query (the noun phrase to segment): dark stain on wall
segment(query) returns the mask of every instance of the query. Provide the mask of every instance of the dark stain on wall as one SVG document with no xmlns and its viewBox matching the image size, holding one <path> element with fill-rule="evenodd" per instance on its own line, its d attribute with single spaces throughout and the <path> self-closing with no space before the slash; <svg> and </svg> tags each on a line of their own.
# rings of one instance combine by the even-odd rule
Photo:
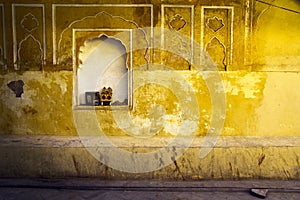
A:
<svg viewBox="0 0 300 200">
<path fill-rule="evenodd" d="M 8 87 L 15 93 L 17 98 L 20 98 L 24 91 L 23 90 L 24 82 L 21 80 L 17 80 L 19 81 L 12 81 L 7 84 Z"/>
<path fill-rule="evenodd" d="M 22 108 L 22 111 L 26 114 L 32 114 L 33 115 L 37 113 L 38 111 L 32 107 L 28 105 L 26 105 L 26 106 Z"/>
</svg>

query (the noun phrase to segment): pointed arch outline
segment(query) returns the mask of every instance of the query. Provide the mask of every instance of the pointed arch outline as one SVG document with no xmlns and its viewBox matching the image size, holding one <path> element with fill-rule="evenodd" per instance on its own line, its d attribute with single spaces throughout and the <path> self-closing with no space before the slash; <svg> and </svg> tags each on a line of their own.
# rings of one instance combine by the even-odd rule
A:
<svg viewBox="0 0 300 200">
<path fill-rule="evenodd" d="M 78 75 L 77 71 L 79 67 L 78 61 L 79 57 L 80 56 L 76 54 L 76 32 L 83 32 L 94 31 L 101 32 L 98 36 L 97 38 L 100 38 L 102 36 L 116 40 L 120 42 L 123 47 L 124 45 L 126 52 L 127 56 L 126 60 L 126 67 L 128 75 L 128 104 L 126 107 L 127 108 L 131 109 L 133 104 L 133 71 L 133 54 L 132 56 L 133 48 L 133 42 L 132 29 L 72 29 L 72 46 L 73 68 L 74 73 L 73 80 L 73 109 L 81 109 L 79 105 L 79 101 L 78 80 Z M 110 36 L 104 33 L 110 31 L 112 32 L 117 31 L 124 32 L 128 32 L 129 36 L 129 42 L 127 43 L 120 38 L 114 36 Z M 120 106 L 112 106 L 111 108 L 115 108 L 119 109 L 120 107 Z M 125 34 L 118 34 L 116 35 L 121 35 L 123 36 Z M 92 38 L 88 38 L 91 39 L 96 38 L 94 37 Z M 126 108 L 123 106 L 121 106 L 122 108 Z M 85 41 L 88 40 L 87 38 Z M 100 109 L 102 109 L 101 106 Z M 82 108 L 85 109 L 87 108 Z M 100 108 L 95 108 L 98 109 Z"/>
<path fill-rule="evenodd" d="M 206 43 L 205 49 L 208 53 L 209 54 L 208 49 L 209 45 L 210 47 L 214 40 L 215 41 L 216 41 L 218 45 L 218 46 L 222 47 L 223 51 L 222 50 L 223 56 L 222 61 L 221 59 L 224 69 L 224 71 L 227 71 L 227 60 L 226 62 L 227 56 L 227 50 L 225 45 L 215 36 L 214 37 L 213 36 L 207 44 Z M 214 57 L 214 55 L 210 55 L 213 59 Z M 218 61 L 214 61 L 217 62 L 218 65 Z"/>
<path fill-rule="evenodd" d="M 20 65 L 19 67 L 18 62 L 22 60 L 21 59 L 20 53 L 22 48 L 22 44 L 28 40 L 29 38 L 33 39 L 33 40 L 37 45 L 38 43 L 40 54 L 40 63 L 42 67 L 43 65 L 43 49 L 41 44 L 40 41 L 35 38 L 32 34 L 28 34 L 24 39 L 20 41 L 17 53 L 17 60 L 15 64 L 17 64 L 16 66 L 17 66 L 16 70 L 19 70 L 20 69 Z"/>
</svg>

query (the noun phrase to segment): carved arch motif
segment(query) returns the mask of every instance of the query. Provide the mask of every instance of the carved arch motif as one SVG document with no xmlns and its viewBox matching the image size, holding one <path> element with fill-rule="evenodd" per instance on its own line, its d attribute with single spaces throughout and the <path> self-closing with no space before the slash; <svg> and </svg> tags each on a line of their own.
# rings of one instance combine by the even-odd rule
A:
<svg viewBox="0 0 300 200">
<path fill-rule="evenodd" d="M 219 18 L 216 16 L 213 17 L 208 19 L 206 24 L 209 29 L 216 33 L 217 32 L 225 26 L 224 22 L 223 24 L 223 19 L 221 18 Z"/>
<path fill-rule="evenodd" d="M 43 62 L 43 51 L 41 43 L 36 39 L 33 35 L 29 34 L 21 41 L 20 40 L 18 51 L 18 63 L 19 67 L 23 68 L 24 67 L 29 68 L 27 67 L 39 68 L 36 70 L 40 70 L 41 67 Z"/>
<path fill-rule="evenodd" d="M 89 50 L 84 49 L 87 44 L 92 42 L 95 41 L 99 40 L 100 41 L 104 41 L 108 39 L 112 39 L 118 41 L 125 49 L 126 55 L 126 69 L 130 69 L 131 67 L 130 59 L 131 55 L 129 54 L 128 56 L 128 51 L 130 54 L 130 42 L 128 43 L 125 42 L 121 39 L 117 37 L 106 35 L 108 34 L 102 33 L 97 37 L 93 37 L 86 40 L 85 41 L 83 45 L 81 45 L 77 55 L 76 56 L 78 59 L 77 65 L 79 65 L 84 62 L 82 61 L 85 59 L 83 55 L 84 51 L 89 51 Z M 88 52 L 84 52 L 86 53 Z"/>
<path fill-rule="evenodd" d="M 169 22 L 169 27 L 174 30 L 178 31 L 185 27 L 185 26 L 187 22 L 182 15 L 178 14 L 177 14 L 173 16 Z"/>
<path fill-rule="evenodd" d="M 226 63 L 226 49 L 225 45 L 221 43 L 219 39 L 217 37 L 213 37 L 207 45 L 206 48 L 206 50 L 215 63 L 216 63 L 218 70 L 222 71 L 226 71 L 227 66 Z"/>
<path fill-rule="evenodd" d="M 127 19 L 121 16 L 115 16 L 105 11 L 101 11 L 94 15 L 90 16 L 83 17 L 82 19 L 76 20 L 72 22 L 61 32 L 57 45 L 57 64 L 68 64 L 69 61 L 72 60 L 72 52 L 70 51 L 72 44 L 72 30 L 79 28 L 86 28 L 93 27 L 93 29 L 100 29 L 104 27 L 108 29 L 120 29 L 124 28 L 129 29 L 138 29 L 135 33 L 139 32 L 144 39 L 145 47 L 144 55 L 144 59 L 148 64 L 150 61 L 149 55 L 150 53 L 149 48 L 150 44 L 150 40 L 148 39 L 146 31 L 138 25 L 135 21 Z M 90 27 L 87 27 L 87 23 L 88 25 Z"/>
<path fill-rule="evenodd" d="M 27 32 L 31 32 L 37 29 L 39 25 L 39 21 L 38 20 L 32 13 L 27 13 L 29 14 L 24 15 L 22 21 L 21 19 L 21 23 L 20 23 L 23 29 L 27 31 Z"/>
</svg>

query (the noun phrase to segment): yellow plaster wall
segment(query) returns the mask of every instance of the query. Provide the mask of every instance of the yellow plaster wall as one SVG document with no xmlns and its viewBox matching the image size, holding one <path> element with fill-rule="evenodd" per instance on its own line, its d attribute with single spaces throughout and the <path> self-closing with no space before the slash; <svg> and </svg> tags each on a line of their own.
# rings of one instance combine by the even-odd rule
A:
<svg viewBox="0 0 300 200">
<path fill-rule="evenodd" d="M 299 136 L 300 128 L 298 121 L 299 105 L 300 96 L 298 92 L 300 89 L 298 73 L 290 72 L 222 72 L 221 75 L 225 89 L 226 95 L 226 113 L 223 136 Z M 22 135 L 64 135 L 75 136 L 77 135 L 72 116 L 72 72 L 63 71 L 59 72 L 25 72 L 25 74 L 12 76 L 12 74 L 6 75 L 1 78 L 2 83 L 6 83 L 15 78 L 25 81 L 24 92 L 21 98 L 16 98 L 14 93 L 10 90 L 8 90 L 6 84 L 2 84 L 1 119 L 1 134 Z M 160 85 L 149 84 L 135 90 L 133 108 L 130 112 L 133 118 L 141 118 L 144 122 L 153 120 L 149 115 L 150 108 L 154 105 L 160 105 L 167 110 L 166 114 L 171 116 L 170 120 L 175 120 L 179 125 L 182 119 L 175 114 L 179 112 L 183 102 L 178 100 L 171 90 L 176 88 L 181 92 L 186 92 L 186 86 L 181 81 L 182 88 L 174 87 L 170 89 Z M 199 74 L 194 72 L 185 71 L 180 73 L 185 79 L 192 86 L 193 92 L 197 97 L 200 115 L 199 129 L 197 135 L 205 136 L 210 122 L 212 105 L 208 89 L 204 80 Z M 141 77 L 145 78 L 155 76 L 156 73 L 167 81 L 174 72 L 150 71 L 148 72 L 135 72 L 135 81 Z M 100 117 L 99 120 L 102 125 L 111 127 L 116 126 L 113 117 L 109 117 L 111 112 L 110 110 L 96 110 Z M 109 128 L 108 135 L 118 135 L 118 129 Z M 128 110 L 114 110 L 114 112 L 128 112 Z M 147 126 L 141 122 L 140 126 Z"/>
<path fill-rule="evenodd" d="M 277 0 L 275 4 L 297 12 L 280 9 L 272 6 L 264 5 L 258 2 L 256 4 L 256 10 L 257 12 L 254 16 L 254 38 L 253 42 L 254 46 L 253 57 L 253 64 L 254 62 L 253 70 L 278 71 L 299 71 L 299 67 L 300 43 L 298 35 L 300 34 L 299 25 L 300 16 L 299 13 L 300 6 L 298 1 L 289 1 Z"/>
<path fill-rule="evenodd" d="M 239 64 L 245 55 L 234 48 L 234 58 L 240 61 L 234 62 L 229 71 L 219 72 L 225 89 L 226 105 L 226 112 L 224 125 L 221 136 L 272 136 L 269 138 L 280 136 L 300 136 L 300 80 L 299 70 L 300 66 L 300 31 L 299 27 L 300 17 L 299 13 L 291 12 L 257 2 L 253 2 L 252 19 L 253 31 L 251 35 L 251 52 L 250 56 L 252 63 L 248 65 Z M 73 98 L 74 74 L 71 63 L 66 67 L 64 62 L 56 66 L 51 64 L 51 37 L 52 28 L 47 17 L 47 40 L 48 45 L 47 64 L 39 71 L 20 71 L 14 70 L 11 61 L 13 56 L 10 52 L 6 60 L 10 60 L 7 70 L 2 70 L 0 77 L 0 132 L 2 136 L 8 135 L 29 136 L 41 135 L 56 136 L 78 136 L 73 117 L 74 112 L 95 112 L 90 110 L 80 111 L 74 111 L 72 105 Z M 176 71 L 184 80 L 174 80 L 171 89 L 154 84 L 149 84 L 139 88 L 135 88 L 133 96 L 133 109 L 129 111 L 132 121 L 141 127 L 151 124 L 151 119 L 160 118 L 159 111 L 151 116 L 152 105 L 159 104 L 164 108 L 169 121 L 169 127 L 159 130 L 156 135 L 164 137 L 177 135 L 172 130 L 186 118 L 178 115 L 182 107 L 187 105 L 175 96 L 172 89 L 178 89 L 182 94 L 192 92 L 196 96 L 199 113 L 199 121 L 196 117 L 192 122 L 197 124 L 196 136 L 205 136 L 210 126 L 210 120 L 214 107 L 211 103 L 210 94 L 202 74 L 194 70 L 187 70 L 183 65 L 177 66 L 178 62 L 171 62 L 170 57 L 164 58 L 165 54 L 155 50 L 152 58 L 156 62 L 164 62 L 179 71 L 149 70 L 135 70 L 133 82 L 155 77 L 160 80 L 168 80 Z M 299 178 L 299 152 L 299 148 L 292 149 L 288 148 L 283 149 L 272 147 L 264 152 L 267 157 L 267 162 L 259 165 L 263 169 L 257 168 L 256 162 L 261 156 L 260 150 L 256 148 L 245 149 L 233 148 L 228 147 L 225 153 L 220 147 L 198 164 L 190 154 L 183 158 L 194 163 L 189 167 L 185 167 L 185 161 L 179 160 L 180 165 L 189 178 Z M 200 3 L 196 1 L 170 1 L 166 2 L 154 1 L 154 26 L 160 27 L 160 7 L 162 3 L 171 4 L 183 4 L 194 5 L 196 20 L 200 20 L 201 5 L 219 6 L 232 5 L 237 6 L 237 10 L 242 10 L 243 4 L 227 1 L 204 1 Z M 106 134 L 110 136 L 133 136 L 120 129 L 113 116 L 124 114 L 128 110 L 105 110 L 96 110 L 97 118 Z M 99 176 L 98 170 L 105 169 L 96 169 L 92 172 L 87 170 L 83 167 L 80 174 L 66 171 L 70 163 L 64 165 L 64 169 L 56 169 L 59 176 Z M 8 82 L 16 80 L 24 80 L 24 93 L 21 98 L 16 98 L 14 93 L 7 87 Z M 24 173 L 1 171 L 2 175 L 14 176 L 31 175 L 36 176 L 40 173 L 45 176 L 55 176 L 46 170 L 46 165 L 40 164 L 42 172 L 34 172 L 29 170 Z M 273 3 L 300 12 L 300 7 L 298 1 L 288 1 L 278 0 Z M 172 166 L 165 171 L 141 176 L 127 176 L 133 178 L 145 177 L 152 178 L 164 177 L 170 179 L 169 172 L 173 170 Z M 274 170 L 286 165 L 285 161 L 274 164 L 274 160 L 292 155 L 286 171 Z M 119 172 L 110 172 L 99 175 L 112 177 L 116 173 L 119 178 L 127 177 Z M 142 24 L 144 20 L 138 19 L 139 13 L 129 13 L 131 19 L 135 19 Z M 241 36 L 237 36 L 238 40 L 234 42 L 234 47 L 245 44 Z M 201 165 L 203 173 L 193 171 L 190 167 Z M 13 44 L 11 40 L 7 40 L 7 51 L 11 52 Z M 200 35 L 200 26 L 195 26 L 195 37 Z M 235 26 L 244 27 L 244 23 L 239 20 Z M 88 120 L 81 123 L 90 129 Z M 144 59 L 135 58 L 138 63 L 144 63 Z M 4 149 L 3 154 L 12 156 L 10 152 Z M 48 155 L 52 154 L 51 149 L 43 152 Z M 14 161 L 10 158 L 4 168 Z M 135 136 L 143 136 L 143 132 L 137 132 Z M 77 155 L 83 162 L 85 158 L 81 155 Z M 9 2 L 5 2 L 5 8 L 9 7 Z M 244 16 L 244 11 L 236 15 Z M 7 34 L 12 30 L 7 26 Z M 58 153 L 61 160 L 65 157 Z M 226 159 L 235 163 L 228 164 Z M 210 176 L 206 175 L 206 166 Z M 278 151 L 278 158 L 273 154 Z M 252 163 L 247 165 L 242 165 L 246 162 Z M 133 3 L 147 3 L 138 1 Z M 21 168 L 14 168 L 15 172 Z M 12 39 L 9 33 L 7 38 Z M 130 3 L 121 1 L 117 3 Z M 254 162 L 251 155 L 256 158 Z M 6 20 L 10 22 L 10 16 Z M 121 12 L 116 9 L 115 13 Z M 177 173 L 176 177 L 182 176 Z M 290 174 L 286 175 L 287 170 Z"/>
</svg>

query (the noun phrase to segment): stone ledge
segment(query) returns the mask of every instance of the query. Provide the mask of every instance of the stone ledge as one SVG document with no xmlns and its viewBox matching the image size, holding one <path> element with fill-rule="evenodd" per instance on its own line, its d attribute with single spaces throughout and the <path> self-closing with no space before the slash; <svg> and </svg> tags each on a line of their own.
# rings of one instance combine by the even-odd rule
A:
<svg viewBox="0 0 300 200">
<path fill-rule="evenodd" d="M 101 180 L 94 178 L 82 178 L 60 179 L 42 179 L 8 178 L 0 178 L 0 187 L 23 188 L 50 188 L 52 187 L 56 189 L 84 189 L 105 190 L 109 189 L 120 190 L 139 190 L 143 191 L 156 190 L 164 191 L 177 190 L 204 190 L 232 189 L 240 190 L 244 189 L 255 188 L 266 188 L 278 191 L 283 190 L 282 192 L 287 190 L 291 190 L 295 192 L 300 191 L 300 182 L 296 180 L 225 180 L 212 180 L 190 181 L 171 181 L 149 180 L 115 180 L 111 181 L 107 180 Z"/>
<path fill-rule="evenodd" d="M 170 137 L 159 137 L 141 138 L 121 136 L 111 136 L 107 137 L 103 136 L 72 137 L 56 136 L 38 136 L 0 136 L 0 147 L 41 147 L 50 148 L 54 147 L 75 148 L 79 148 L 84 147 L 88 148 L 103 147 L 111 147 L 103 140 L 108 138 L 115 147 L 128 148 L 155 148 L 164 147 L 174 141 L 174 138 Z M 205 140 L 216 141 L 214 148 L 244 148 L 263 147 L 300 147 L 300 136 L 277 136 L 273 137 L 259 136 L 221 136 L 216 139 L 207 137 L 197 137 L 193 138 L 185 137 L 176 137 L 181 141 L 194 140 L 188 148 L 208 148 L 212 147 L 212 144 Z M 174 142 L 174 147 L 182 147 L 182 144 L 178 142 Z"/>
</svg>

